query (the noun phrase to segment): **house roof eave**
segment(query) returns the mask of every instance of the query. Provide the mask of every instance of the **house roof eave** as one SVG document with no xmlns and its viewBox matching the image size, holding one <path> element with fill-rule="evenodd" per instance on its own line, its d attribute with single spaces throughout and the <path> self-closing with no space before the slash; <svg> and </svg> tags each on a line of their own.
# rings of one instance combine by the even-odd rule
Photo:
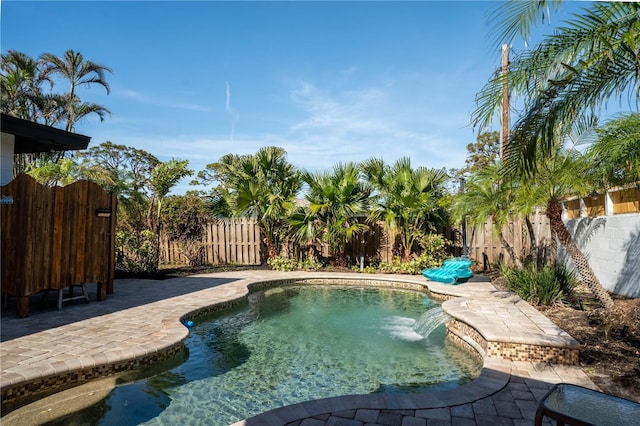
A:
<svg viewBox="0 0 640 426">
<path fill-rule="evenodd" d="M 91 138 L 88 136 L 70 132 L 64 130 L 18 118 L 3 113 L 1 115 L 0 132 L 14 135 L 15 139 L 14 154 L 58 151 L 79 150 L 87 148 Z"/>
</svg>

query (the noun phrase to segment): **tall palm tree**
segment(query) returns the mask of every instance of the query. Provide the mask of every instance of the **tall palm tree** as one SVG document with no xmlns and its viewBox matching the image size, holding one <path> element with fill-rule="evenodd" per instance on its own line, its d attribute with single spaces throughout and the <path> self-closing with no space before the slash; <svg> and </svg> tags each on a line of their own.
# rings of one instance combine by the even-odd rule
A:
<svg viewBox="0 0 640 426">
<path fill-rule="evenodd" d="M 361 166 L 365 180 L 376 190 L 373 207 L 370 213 L 370 220 L 375 222 L 383 220 L 387 229 L 397 231 L 401 239 L 403 260 L 409 260 L 414 249 L 416 242 L 427 233 L 439 230 L 445 222 L 445 209 L 440 205 L 445 193 L 445 183 L 448 177 L 445 171 L 420 167 L 412 170 L 410 159 L 406 157 L 401 157 L 391 166 L 385 165 L 383 160 L 374 158 L 364 161 Z"/>
<path fill-rule="evenodd" d="M 503 84 L 507 83 L 512 92 L 523 96 L 524 112 L 516 121 L 511 132 L 507 149 L 507 170 L 530 175 L 535 174 L 542 161 L 554 157 L 563 140 L 577 123 L 590 121 L 610 101 L 628 96 L 630 106 L 637 109 L 640 90 L 640 57 L 638 50 L 640 34 L 637 30 L 640 19 L 640 4 L 635 2 L 594 2 L 556 30 L 553 35 L 545 37 L 538 46 L 510 62 L 506 76 L 497 71 L 495 75 L 476 96 L 477 106 L 472 118 L 473 123 L 482 129 L 488 125 L 501 104 Z M 538 2 L 524 2 L 512 1 L 505 3 L 496 15 L 499 24 L 496 28 L 499 40 L 509 42 L 517 33 L 526 36 L 543 8 L 561 2 L 542 0 Z M 551 198 L 547 208 L 553 230 L 567 250 L 584 281 L 605 307 L 611 307 L 613 303 L 561 221 L 558 204 Z"/>
<path fill-rule="evenodd" d="M 59 120 L 58 96 L 44 93 L 43 86 L 48 83 L 52 87 L 52 81 L 42 70 L 42 63 L 26 54 L 15 50 L 11 50 L 0 56 L 0 89 L 1 99 L 0 103 L 2 112 L 23 119 L 36 122 L 42 122 L 47 125 L 55 124 Z M 38 167 L 46 163 L 55 162 L 59 159 L 58 153 L 47 153 L 38 153 L 16 154 L 14 164 L 14 175 L 24 172 L 35 163 Z"/>
<path fill-rule="evenodd" d="M 361 221 L 367 214 L 371 190 L 361 181 L 359 168 L 354 162 L 335 164 L 331 172 L 303 172 L 302 178 L 307 187 L 305 198 L 309 203 L 303 215 L 299 214 L 290 222 L 298 241 L 311 241 L 320 240 L 329 244 L 335 255 L 337 265 L 346 267 L 346 246 L 352 237 L 366 231 L 369 227 Z"/>
<path fill-rule="evenodd" d="M 239 156 L 232 154 L 224 155 L 218 162 L 207 165 L 205 170 L 198 174 L 198 182 L 204 184 L 217 182 L 218 185 L 213 192 L 217 210 L 228 212 L 237 217 L 254 217 L 264 235 L 264 241 L 268 259 L 278 254 L 286 226 L 285 218 L 295 205 L 295 198 L 302 186 L 300 173 L 286 158 L 286 151 L 278 147 L 263 147 L 256 154 Z"/>
<path fill-rule="evenodd" d="M 10 50 L 0 56 L 0 82 L 2 111 L 13 116 L 32 121 L 37 121 L 42 118 L 47 119 L 39 105 L 44 95 L 42 86 L 47 82 L 52 87 L 52 81 L 42 69 L 40 61 L 24 53 L 14 50 Z"/>
<path fill-rule="evenodd" d="M 473 124 L 482 129 L 488 126 L 494 114 L 501 106 L 503 85 L 506 81 L 513 95 L 521 95 L 524 103 L 524 112 L 514 125 L 508 148 L 509 167 L 522 168 L 529 172 L 535 169 L 536 151 L 541 148 L 545 154 L 551 155 L 557 146 L 556 140 L 571 131 L 576 122 L 594 116 L 611 100 L 621 100 L 625 96 L 629 96 L 629 107 L 637 109 L 640 90 L 640 34 L 637 30 L 640 20 L 640 2 L 593 2 L 572 19 L 565 22 L 535 48 L 510 61 L 506 77 L 497 69 L 495 75 L 476 96 L 477 106 L 472 118 Z M 561 2 L 543 0 L 538 2 L 508 1 L 498 10 L 496 32 L 498 38 L 509 43 L 517 33 L 528 37 L 530 29 L 546 6 L 557 5 Z"/>
<path fill-rule="evenodd" d="M 57 75 L 61 77 L 69 83 L 69 89 L 66 96 L 66 130 L 71 131 L 78 119 L 90 113 L 97 113 L 102 121 L 109 111 L 105 107 L 92 104 L 85 104 L 80 102 L 76 94 L 76 88 L 81 86 L 97 84 L 105 88 L 107 93 L 110 93 L 110 86 L 106 80 L 105 73 L 113 71 L 108 67 L 85 59 L 81 53 L 67 50 L 62 58 L 50 53 L 45 53 L 41 55 L 40 59 L 45 65 L 43 72 L 46 76 Z"/>
</svg>

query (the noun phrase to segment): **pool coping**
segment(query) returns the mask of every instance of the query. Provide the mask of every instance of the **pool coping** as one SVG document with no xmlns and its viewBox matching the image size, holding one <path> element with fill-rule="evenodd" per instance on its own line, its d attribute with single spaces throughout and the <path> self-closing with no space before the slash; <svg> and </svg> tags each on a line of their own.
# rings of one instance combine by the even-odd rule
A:
<svg viewBox="0 0 640 426">
<path fill-rule="evenodd" d="M 27 397 L 33 398 L 77 385 L 99 377 L 137 368 L 169 358 L 179 351 L 189 331 L 180 321 L 240 302 L 252 291 L 286 282 L 356 282 L 362 285 L 423 289 L 438 297 L 449 299 L 442 304 L 443 309 L 456 321 L 477 332 L 475 336 L 464 335 L 460 330 L 450 331 L 460 342 L 479 352 L 483 359 L 483 370 L 477 379 L 452 391 L 436 392 L 418 396 L 405 395 L 358 395 L 336 397 L 298 404 L 269 411 L 258 416 L 266 424 L 282 424 L 282 420 L 321 412 L 346 410 L 355 407 L 434 408 L 481 398 L 502 389 L 509 380 L 512 368 L 509 357 L 495 357 L 487 343 L 516 344 L 577 350 L 577 342 L 557 327 L 536 310 L 510 293 L 500 292 L 488 282 L 474 282 L 453 286 L 428 281 L 421 276 L 344 273 L 316 273 L 261 271 L 243 271 L 228 273 L 206 274 L 170 280 L 177 285 L 183 280 L 227 278 L 230 282 L 128 309 L 111 313 L 107 317 L 93 318 L 3 342 L 0 352 L 2 361 L 1 388 L 3 404 Z M 101 323 L 103 336 L 113 334 L 130 336 L 119 342 L 109 342 L 109 348 L 95 347 L 87 351 L 67 351 L 63 361 L 56 357 L 56 348 L 64 347 L 65 336 L 82 336 L 83 331 L 94 330 L 97 322 Z M 523 327 L 508 328 L 515 323 L 512 312 L 520 312 L 522 322 L 530 327 L 528 339 L 523 337 Z M 513 310 L 506 321 L 499 323 L 487 316 L 506 308 Z M 145 316 L 145 324 L 127 324 L 131 319 Z M 547 332 L 542 330 L 552 330 L 552 339 L 544 338 Z M 52 344 L 48 338 L 52 333 L 58 337 Z M 82 341 L 75 342 L 82 347 Z"/>
</svg>

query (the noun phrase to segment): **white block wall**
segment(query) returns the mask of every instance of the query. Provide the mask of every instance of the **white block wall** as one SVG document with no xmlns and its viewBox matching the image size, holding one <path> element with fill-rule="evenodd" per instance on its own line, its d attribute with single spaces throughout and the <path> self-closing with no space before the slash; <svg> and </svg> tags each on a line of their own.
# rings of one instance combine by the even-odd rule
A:
<svg viewBox="0 0 640 426">
<path fill-rule="evenodd" d="M 6 185 L 12 180 L 13 176 L 14 145 L 15 137 L 12 135 L 6 133 L 2 133 L 0 143 L 0 185 Z"/>
<path fill-rule="evenodd" d="M 610 216 L 578 218 L 565 221 L 578 246 L 589 259 L 589 263 L 603 286 L 612 293 L 635 298 L 640 298 L 640 213 L 635 213 Z M 573 266 L 564 250 L 559 248 L 559 257 L 560 261 L 566 261 L 567 265 Z"/>
</svg>

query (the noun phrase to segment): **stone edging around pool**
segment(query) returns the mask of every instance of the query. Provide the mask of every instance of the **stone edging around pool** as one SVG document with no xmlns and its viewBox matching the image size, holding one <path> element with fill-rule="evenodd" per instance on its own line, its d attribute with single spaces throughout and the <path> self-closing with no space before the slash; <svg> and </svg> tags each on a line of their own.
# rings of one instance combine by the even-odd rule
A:
<svg viewBox="0 0 640 426">
<path fill-rule="evenodd" d="M 46 365 L 38 369 L 28 368 L 19 373 L 6 373 L 3 368 L 1 396 L 3 404 L 23 399 L 33 400 L 40 396 L 63 390 L 99 377 L 148 366 L 176 355 L 182 347 L 188 332 L 181 321 L 241 303 L 250 292 L 283 284 L 296 283 L 331 283 L 344 285 L 379 286 L 421 290 L 426 289 L 436 297 L 452 299 L 443 302 L 443 308 L 453 319 L 455 327 L 447 328 L 454 341 L 479 354 L 484 360 L 484 367 L 478 379 L 451 392 L 451 397 L 446 397 L 446 392 L 427 396 L 437 407 L 463 396 L 466 401 L 484 395 L 489 395 L 505 386 L 511 371 L 497 368 L 499 359 L 510 359 L 513 347 L 508 344 L 519 345 L 518 359 L 548 346 L 534 345 L 542 340 L 540 329 L 528 331 L 534 338 L 522 340 L 522 329 L 510 330 L 483 315 L 482 309 L 488 309 L 482 302 L 478 311 L 478 302 L 484 301 L 498 310 L 509 305 L 518 305 L 518 300 L 498 291 L 489 283 L 474 283 L 452 286 L 426 281 L 421 276 L 340 274 L 312 273 L 275 273 L 268 270 L 258 273 L 234 274 L 238 279 L 232 283 L 138 307 L 133 309 L 171 309 L 170 315 L 160 316 L 148 326 L 158 328 L 156 321 L 160 320 L 160 337 L 146 346 L 140 345 L 108 355 L 78 356 L 76 361 Z M 328 403 L 335 409 L 352 400 L 362 408 L 362 397 L 378 407 L 380 403 L 393 402 L 395 408 L 401 401 L 404 408 L 418 403 L 413 396 L 381 396 L 369 395 L 333 398 L 316 402 L 321 407 Z M 563 340 L 562 329 L 552 333 L 559 337 L 549 342 L 549 348 L 561 348 L 577 352 L 577 341 Z M 538 320 L 551 330 L 548 319 L 530 307 L 539 316 Z M 231 293 L 217 291 L 226 286 L 235 286 Z M 197 276 L 205 278 L 231 275 L 227 273 Z M 510 312 L 508 324 L 518 320 Z M 424 408 L 425 398 L 419 398 L 420 407 Z M 516 312 L 528 305 L 520 303 Z M 497 327 L 498 333 L 492 333 L 491 329 Z M 303 411 L 308 411 L 309 406 L 305 405 Z M 532 360 L 540 360 L 536 354 Z"/>
</svg>

